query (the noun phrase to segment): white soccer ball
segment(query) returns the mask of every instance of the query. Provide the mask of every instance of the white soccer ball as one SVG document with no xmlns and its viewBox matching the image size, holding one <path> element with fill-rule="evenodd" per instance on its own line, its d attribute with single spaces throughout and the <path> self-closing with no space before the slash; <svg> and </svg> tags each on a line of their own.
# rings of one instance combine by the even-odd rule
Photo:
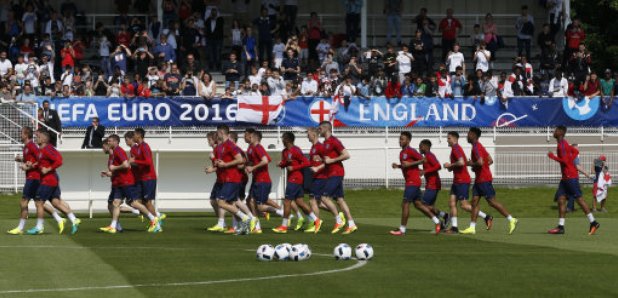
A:
<svg viewBox="0 0 618 298">
<path fill-rule="evenodd" d="M 275 248 L 268 244 L 263 244 L 265 245 L 262 245 L 257 249 L 256 256 L 258 260 L 268 262 L 268 261 L 272 261 L 274 258 L 275 252 Z"/>
<path fill-rule="evenodd" d="M 275 250 L 275 255 L 274 253 L 275 258 L 281 261 L 283 261 L 288 260 L 288 259 L 290 255 L 290 247 L 284 244 L 279 244 L 274 248 Z"/>
<path fill-rule="evenodd" d="M 352 249 L 348 244 L 342 243 L 335 247 L 333 254 L 336 260 L 349 260 L 352 256 Z"/>
<path fill-rule="evenodd" d="M 310 252 L 308 246 L 305 244 L 296 244 L 291 247 L 290 254 L 290 260 L 295 261 L 303 261 L 309 258 L 310 256 Z"/>
<path fill-rule="evenodd" d="M 372 258 L 374 254 L 374 251 L 371 245 L 366 243 L 362 243 L 358 245 L 357 245 L 355 249 L 355 254 L 357 259 L 360 260 L 368 260 Z"/>
</svg>

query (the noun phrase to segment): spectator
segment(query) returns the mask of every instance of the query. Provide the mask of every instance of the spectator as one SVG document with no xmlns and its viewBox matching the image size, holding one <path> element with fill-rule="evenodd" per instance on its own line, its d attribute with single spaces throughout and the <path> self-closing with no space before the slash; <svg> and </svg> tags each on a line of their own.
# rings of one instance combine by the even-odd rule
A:
<svg viewBox="0 0 618 298">
<path fill-rule="evenodd" d="M 19 102 L 34 102 L 36 98 L 32 87 L 30 84 L 26 84 L 22 87 L 23 91 L 20 94 L 16 96 L 16 101 Z"/>
<path fill-rule="evenodd" d="M 211 99 L 215 97 L 216 95 L 217 87 L 216 83 L 212 78 L 211 74 L 207 72 L 206 72 L 202 74 L 202 79 L 199 83 L 199 89 L 198 94 L 203 97 L 207 99 Z"/>
<path fill-rule="evenodd" d="M 451 87 L 453 96 L 460 97 L 464 95 L 464 87 L 466 86 L 467 82 L 465 75 L 463 73 L 463 68 L 460 66 L 458 66 L 454 75 L 452 75 L 451 80 Z"/>
<path fill-rule="evenodd" d="M 577 52 L 580 44 L 584 43 L 586 38 L 586 34 L 584 30 L 581 25 L 580 20 L 576 17 L 572 19 L 572 23 L 567 26 L 565 34 L 566 41 L 566 45 L 565 47 L 563 57 L 564 55 L 565 62 L 572 57 L 572 53 Z"/>
<path fill-rule="evenodd" d="M 329 52 L 326 56 L 324 63 L 322 63 L 321 68 L 325 70 L 326 73 L 330 73 L 333 69 L 338 71 L 339 69 L 339 64 L 335 61 L 333 60 L 333 56 L 332 52 Z"/>
<path fill-rule="evenodd" d="M 492 98 L 497 96 L 497 90 L 498 88 L 495 82 L 493 81 L 491 72 L 487 72 L 483 74 L 483 78 L 480 84 L 479 88 L 480 86 L 481 103 L 484 104 L 486 99 L 488 97 Z"/>
<path fill-rule="evenodd" d="M 200 86 L 198 78 L 196 77 L 192 71 L 188 71 L 185 75 L 182 80 L 180 85 L 181 95 L 184 96 L 189 96 L 194 97 L 199 96 L 199 86 Z"/>
<path fill-rule="evenodd" d="M 549 11 L 549 17 L 550 33 L 553 39 L 555 38 L 562 25 L 563 9 L 563 0 L 547 0 L 546 6 Z"/>
<path fill-rule="evenodd" d="M 365 52 L 364 55 L 365 61 L 367 65 L 367 71 L 366 75 L 372 77 L 372 76 L 376 76 L 379 70 L 382 65 L 382 61 L 383 53 L 376 49 L 372 49 L 370 50 Z"/>
<path fill-rule="evenodd" d="M 612 72 L 609 68 L 604 71 L 605 77 L 601 79 L 600 78 L 601 92 L 603 107 L 605 110 L 609 110 L 611 107 L 615 93 L 614 87 L 617 81 L 612 77 Z"/>
<path fill-rule="evenodd" d="M 566 97 L 568 93 L 568 88 L 569 88 L 567 79 L 563 77 L 563 75 L 561 71 L 556 71 L 555 73 L 555 77 L 550 80 L 549 87 L 549 92 L 548 92 L 550 97 Z"/>
<path fill-rule="evenodd" d="M 309 60 L 317 61 L 318 59 L 316 48 L 322 37 L 322 28 L 316 12 L 311 12 L 309 21 L 307 26 L 309 31 L 308 36 Z"/>
<path fill-rule="evenodd" d="M 486 45 L 484 40 L 482 40 L 476 50 L 474 54 L 474 56 L 473 61 L 477 63 L 476 64 L 475 70 L 480 70 L 483 72 L 487 72 L 489 69 L 489 67 L 491 59 L 491 52 L 486 49 Z"/>
<path fill-rule="evenodd" d="M 254 20 L 253 24 L 254 23 L 258 30 L 258 47 L 259 57 L 260 61 L 272 61 L 272 53 L 273 43 L 272 32 L 275 28 L 275 22 L 268 17 L 268 8 L 262 8 L 260 17 Z"/>
<path fill-rule="evenodd" d="M 372 86 L 372 94 L 376 96 L 382 96 L 384 95 L 387 84 L 387 79 L 386 77 L 383 69 L 380 69 L 377 76 L 373 79 L 371 84 Z"/>
<path fill-rule="evenodd" d="M 58 13 L 57 12 L 53 12 L 49 21 L 47 21 L 44 31 L 45 35 L 51 35 L 53 40 L 62 40 L 62 34 L 64 30 L 62 22 L 58 17 Z"/>
<path fill-rule="evenodd" d="M 543 77 L 546 78 L 553 76 L 554 70 L 559 66 L 562 61 L 556 48 L 556 44 L 552 41 L 549 46 L 545 53 L 542 53 L 540 59 L 540 72 Z"/>
<path fill-rule="evenodd" d="M 26 72 L 28 65 L 28 64 L 24 62 L 24 56 L 20 55 L 17 58 L 17 62 L 14 66 L 14 68 L 13 72 L 15 76 L 16 81 L 19 86 L 23 85 L 25 80 Z"/>
<path fill-rule="evenodd" d="M 474 55 L 474 53 L 479 46 L 482 40 L 483 42 L 484 40 L 484 34 L 485 33 L 481 32 L 481 28 L 479 24 L 474 24 L 473 29 L 473 33 L 470 35 L 472 47 L 471 46 L 472 51 L 471 51 Z"/>
<path fill-rule="evenodd" d="M 448 67 L 449 74 L 451 75 L 455 74 L 457 66 L 458 67 L 462 67 L 464 73 L 466 72 L 465 65 L 465 59 L 463 53 L 460 52 L 460 47 L 458 43 L 455 43 L 452 47 L 452 51 L 448 53 L 446 60 L 446 64 Z"/>
<path fill-rule="evenodd" d="M 153 63 L 154 57 L 146 48 L 138 48 L 134 53 L 133 58 L 135 61 L 134 65 L 135 67 L 135 73 L 139 74 L 141 78 L 142 77 L 146 77 L 148 73 L 148 70 Z"/>
<path fill-rule="evenodd" d="M 442 62 L 446 59 L 448 53 L 453 47 L 455 43 L 460 30 L 463 28 L 459 20 L 453 17 L 453 9 L 449 7 L 446 11 L 446 18 L 442 19 L 439 25 L 439 30 L 442 34 L 442 44 L 441 42 L 442 50 Z"/>
<path fill-rule="evenodd" d="M 99 54 L 101 61 L 100 66 L 106 77 L 107 77 L 111 75 L 110 52 L 111 43 L 104 34 L 98 40 L 98 46 Z"/>
<path fill-rule="evenodd" d="M 402 41 L 401 38 L 401 32 L 400 28 L 401 24 L 401 17 L 403 10 L 403 0 L 384 0 L 384 7 L 383 12 L 387 17 L 387 42 L 392 42 L 391 36 L 395 35 L 397 44 L 400 45 Z"/>
<path fill-rule="evenodd" d="M 283 10 L 288 19 L 288 35 L 292 35 L 295 33 L 296 27 L 296 21 L 298 10 L 298 1 L 296 0 L 285 0 L 284 3 L 284 10 Z"/>
<path fill-rule="evenodd" d="M 531 47 L 531 40 L 534 34 L 534 20 L 532 16 L 528 14 L 528 6 L 524 4 L 521 8 L 521 16 L 517 18 L 515 26 L 517 31 L 517 38 L 518 56 L 523 56 L 524 49 L 528 59 L 530 59 Z"/>
<path fill-rule="evenodd" d="M 125 76 L 124 79 L 123 83 L 120 85 L 120 89 L 121 95 L 122 96 L 129 98 L 133 98 L 136 96 L 136 92 L 135 87 L 131 81 L 129 76 Z"/>
<path fill-rule="evenodd" d="M 225 76 L 225 89 L 232 83 L 234 84 L 234 90 L 238 90 L 240 78 L 243 71 L 243 65 L 238 61 L 235 53 L 231 53 L 229 56 L 229 61 L 226 61 L 223 65 L 223 72 Z"/>
<path fill-rule="evenodd" d="M 324 62 L 327 54 L 331 51 L 331 47 L 326 37 L 322 37 L 320 42 L 316 47 L 316 52 L 317 50 L 320 65 Z"/>
<path fill-rule="evenodd" d="M 318 86 L 317 81 L 315 81 L 311 71 L 307 72 L 307 75 L 303 81 L 301 87 L 301 95 L 308 96 L 312 96 L 316 94 L 318 90 Z"/>
<path fill-rule="evenodd" d="M 416 29 L 424 29 L 425 27 L 429 27 L 429 28 L 432 32 L 436 30 L 436 25 L 434 21 L 430 18 L 429 18 L 427 14 L 428 12 L 427 8 L 422 7 L 424 8 L 421 8 L 418 15 L 413 19 L 413 23 L 415 23 L 417 27 Z"/>
<path fill-rule="evenodd" d="M 437 86 L 437 96 L 441 98 L 452 97 L 452 87 L 451 78 L 447 72 L 446 68 L 442 67 L 441 67 L 440 71 L 436 74 L 436 82 L 435 86 Z"/>
<path fill-rule="evenodd" d="M 62 127 L 61 121 L 56 110 L 50 109 L 50 104 L 48 100 L 43 100 L 43 114 L 44 124 L 48 127 L 54 131 L 50 131 L 50 142 L 55 148 L 57 145 L 57 137 L 62 131 Z"/>
<path fill-rule="evenodd" d="M 5 51 L 1 51 L 0 54 L 0 77 L 5 78 L 10 74 L 10 70 L 14 67 L 13 66 L 11 62 L 7 57 L 7 52 Z"/>
<path fill-rule="evenodd" d="M 402 46 L 402 50 L 398 52 L 398 54 L 396 60 L 398 64 L 399 73 L 399 77 L 398 78 L 399 82 L 404 82 L 406 74 L 410 73 L 412 69 L 411 68 L 413 60 L 414 62 L 414 57 L 409 53 L 408 49 L 409 49 L 407 45 L 403 44 Z"/>
<path fill-rule="evenodd" d="M 186 73 L 191 72 L 197 76 L 200 76 L 201 72 L 203 71 L 199 63 L 195 58 L 195 56 L 191 53 L 189 53 L 186 57 L 185 62 L 182 69 L 182 73 Z M 238 53 L 237 56 L 238 58 Z"/>
<path fill-rule="evenodd" d="M 179 95 L 181 90 L 180 89 L 180 84 L 182 81 L 182 77 L 179 71 L 178 65 L 176 63 L 172 63 L 170 72 L 165 74 L 164 78 L 164 90 L 166 95 L 170 96 Z"/>
<path fill-rule="evenodd" d="M 267 82 L 270 96 L 271 95 L 276 96 L 280 96 L 284 95 L 286 84 L 284 80 L 280 75 L 280 74 L 279 70 L 275 69 L 274 69 L 270 75 L 269 75 L 267 71 Z"/>
<path fill-rule="evenodd" d="M 427 68 L 426 51 L 424 42 L 422 36 L 423 32 L 420 28 L 415 31 L 415 37 L 412 41 L 410 45 L 412 46 L 413 62 L 414 60 L 412 69 L 421 76 L 425 76 L 427 73 Z"/>
<path fill-rule="evenodd" d="M 283 72 L 284 80 L 289 81 L 297 81 L 299 75 L 301 70 L 299 61 L 297 57 L 295 57 L 295 52 L 291 49 L 287 49 L 287 57 L 283 60 L 281 68 L 282 74 Z"/>
<path fill-rule="evenodd" d="M 308 50 L 309 45 L 308 41 L 309 37 L 307 26 L 302 26 L 298 38 L 298 45 L 300 49 L 299 56 L 300 54 L 299 58 L 304 66 L 305 65 L 306 65 L 308 61 L 309 55 L 309 48 Z"/>
<path fill-rule="evenodd" d="M 584 83 L 580 85 L 580 90 L 583 94 L 584 96 L 588 97 L 592 97 L 601 95 L 601 90 L 600 83 L 597 76 L 596 72 L 591 72 L 590 75 L 586 76 Z"/>
<path fill-rule="evenodd" d="M 243 38 L 243 42 L 242 47 L 243 45 L 244 60 L 246 61 L 245 66 L 245 71 L 249 70 L 256 65 L 257 57 L 257 42 L 253 34 L 253 28 L 250 26 L 246 26 L 244 32 L 245 30 L 245 37 Z"/>
<path fill-rule="evenodd" d="M 352 84 L 357 84 L 360 80 L 360 78 L 363 73 L 361 66 L 358 64 L 356 56 L 351 56 L 350 61 L 344 70 L 344 76 L 348 77 L 350 80 Z"/>
<path fill-rule="evenodd" d="M 419 77 L 416 78 L 414 94 L 412 95 L 415 97 L 424 97 L 426 94 L 427 85 L 424 83 L 423 78 L 419 76 Z"/>
<path fill-rule="evenodd" d="M 90 126 L 88 126 L 81 148 L 84 149 L 91 149 L 102 148 L 102 140 L 105 135 L 105 127 L 99 123 L 99 117 L 93 117 Z"/>
<path fill-rule="evenodd" d="M 497 51 L 499 46 L 499 38 L 496 25 L 494 22 L 493 17 L 491 13 L 487 13 L 485 17 L 485 21 L 483 27 L 484 40 L 486 44 L 487 49 L 490 51 L 492 60 L 495 60 Z"/>
<path fill-rule="evenodd" d="M 406 75 L 404 81 L 404 82 L 401 86 L 401 93 L 402 97 L 412 97 L 416 91 L 415 88 L 416 87 L 412 81 L 412 79 L 410 75 Z"/>
<path fill-rule="evenodd" d="M 475 79 L 472 75 L 469 75 L 467 79 L 466 83 L 463 88 L 463 96 L 466 97 L 475 97 L 481 95 L 480 84 L 479 86 L 479 81 Z"/>
<path fill-rule="evenodd" d="M 340 0 L 343 6 L 346 13 L 345 21 L 346 27 L 346 36 L 348 41 L 351 42 L 355 41 L 358 36 L 360 32 L 360 16 L 361 10 L 364 4 L 364 0 Z"/>
<path fill-rule="evenodd" d="M 585 77 L 589 74 L 590 70 L 591 60 L 591 55 L 587 50 L 585 44 L 580 44 L 577 52 L 573 52 L 569 60 L 568 68 L 570 72 L 575 78 L 575 82 L 578 86 L 582 81 L 583 82 Z"/>
<path fill-rule="evenodd" d="M 168 43 L 168 36 L 164 34 L 163 33 L 160 37 L 160 43 L 156 45 L 153 49 L 152 54 L 162 61 L 169 62 L 175 62 L 176 60 L 176 53 L 172 45 Z"/>
<path fill-rule="evenodd" d="M 282 41 L 280 37 L 276 37 L 275 39 L 275 43 L 272 49 L 272 51 L 274 58 L 273 62 L 274 66 L 274 68 L 281 68 L 281 64 L 283 60 L 285 52 L 286 52 L 286 48 Z"/>
<path fill-rule="evenodd" d="M 210 16 L 206 19 L 205 24 L 205 34 L 207 50 L 208 65 L 208 69 L 212 70 L 221 68 L 221 51 L 223 43 L 224 33 L 224 19 L 218 15 L 218 10 L 214 8 L 210 11 Z"/>
<path fill-rule="evenodd" d="M 132 56 L 131 55 L 131 51 L 127 47 L 123 45 L 119 45 L 113 53 L 111 53 L 111 65 L 112 69 L 119 69 L 122 75 L 126 74 L 127 72 L 127 58 Z"/>
<path fill-rule="evenodd" d="M 434 74 L 430 74 L 427 82 L 426 83 L 425 97 L 437 97 L 439 96 L 438 89 L 438 85 L 436 81 L 436 77 Z"/>
<path fill-rule="evenodd" d="M 555 43 L 554 34 L 551 33 L 550 25 L 548 23 L 544 23 L 546 24 L 543 24 L 542 32 L 538 35 L 537 39 L 537 43 L 539 47 L 541 50 L 541 57 L 547 50 L 548 52 L 551 43 Z"/>
</svg>

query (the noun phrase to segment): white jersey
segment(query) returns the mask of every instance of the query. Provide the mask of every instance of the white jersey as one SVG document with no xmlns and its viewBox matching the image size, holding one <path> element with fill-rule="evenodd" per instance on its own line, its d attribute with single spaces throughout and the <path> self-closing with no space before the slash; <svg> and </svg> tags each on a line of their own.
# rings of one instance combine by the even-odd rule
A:
<svg viewBox="0 0 618 298">
<path fill-rule="evenodd" d="M 399 73 L 404 74 L 409 73 L 411 70 L 412 61 L 411 57 L 412 55 L 408 52 L 404 53 L 403 51 L 400 51 L 396 59 L 398 63 L 399 69 Z"/>
<path fill-rule="evenodd" d="M 475 53 L 476 61 L 476 70 L 482 70 L 483 72 L 487 72 L 489 68 L 489 58 L 491 57 L 491 53 L 487 50 L 480 50 Z"/>
<path fill-rule="evenodd" d="M 606 199 L 608 190 L 608 187 L 611 186 L 612 182 L 611 177 L 609 173 L 602 173 L 599 177 L 598 181 L 597 182 L 597 190 L 595 195 L 597 200 L 597 202 L 601 202 L 602 200 Z"/>
<path fill-rule="evenodd" d="M 459 52 L 455 53 L 456 52 L 451 52 L 447 58 L 446 64 L 448 65 L 449 70 L 450 74 L 456 72 L 456 68 L 459 66 L 463 67 L 465 59 L 463 53 Z"/>
</svg>

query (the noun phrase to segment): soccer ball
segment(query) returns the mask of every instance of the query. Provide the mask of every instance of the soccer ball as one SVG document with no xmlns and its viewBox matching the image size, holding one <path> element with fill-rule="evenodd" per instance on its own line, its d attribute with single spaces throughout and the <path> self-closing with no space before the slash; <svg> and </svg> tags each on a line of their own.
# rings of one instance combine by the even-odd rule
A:
<svg viewBox="0 0 618 298">
<path fill-rule="evenodd" d="M 275 252 L 274 254 L 275 258 L 281 261 L 284 261 L 288 259 L 290 255 L 290 248 L 289 244 L 282 244 L 278 245 L 274 248 Z"/>
<path fill-rule="evenodd" d="M 262 245 L 257 249 L 256 256 L 258 260 L 268 262 L 268 261 L 272 261 L 274 258 L 275 252 L 275 248 L 268 244 L 263 244 L 265 245 Z"/>
<path fill-rule="evenodd" d="M 335 247 L 333 254 L 336 260 L 349 260 L 352 256 L 352 249 L 348 244 L 342 243 Z"/>
<path fill-rule="evenodd" d="M 308 246 L 305 244 L 296 244 L 291 247 L 290 254 L 290 260 L 295 261 L 302 261 L 307 260 L 310 256 L 311 253 Z"/>
<path fill-rule="evenodd" d="M 358 245 L 357 245 L 355 249 L 355 254 L 357 259 L 360 260 L 368 260 L 372 258 L 374 254 L 374 253 L 373 249 L 371 245 L 366 243 L 362 243 Z"/>
</svg>

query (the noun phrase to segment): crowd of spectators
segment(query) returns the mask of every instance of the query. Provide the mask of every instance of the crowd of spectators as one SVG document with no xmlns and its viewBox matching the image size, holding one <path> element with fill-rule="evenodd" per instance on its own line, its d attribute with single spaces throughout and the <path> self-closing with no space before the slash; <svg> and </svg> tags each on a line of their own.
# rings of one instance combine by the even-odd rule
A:
<svg viewBox="0 0 618 298">
<path fill-rule="evenodd" d="M 608 69 L 601 76 L 590 70 L 592 56 L 586 47 L 586 33 L 579 20 L 575 19 L 565 30 L 561 30 L 562 0 L 546 0 L 549 21 L 536 33 L 534 19 L 524 5 L 511 33 L 516 36 L 518 56 L 513 59 L 511 72 L 495 72 L 494 60 L 504 43 L 491 14 L 487 14 L 482 24 L 475 24 L 469 32 L 470 44 L 462 47 L 462 23 L 450 7 L 440 21 L 434 21 L 423 7 L 413 21 L 416 35 L 407 43 L 402 40 L 400 29 L 404 0 L 384 0 L 384 12 L 389 42 L 385 47 L 362 49 L 355 42 L 360 33 L 360 11 L 364 0 L 340 0 L 345 13 L 346 34 L 326 33 L 316 12 L 312 12 L 307 23 L 297 23 L 298 0 L 262 0 L 259 16 L 252 17 L 249 8 L 251 0 L 233 0 L 233 21 L 227 25 L 220 13 L 220 0 L 162 0 L 162 22 L 153 16 L 147 18 L 129 15 L 131 1 L 116 1 L 118 15 L 111 24 L 97 23 L 94 31 L 87 30 L 84 16 L 75 1 L 66 0 L 57 8 L 46 0 L 0 1 L 0 99 L 6 100 L 28 101 L 37 96 L 69 97 L 74 96 L 138 97 L 185 96 L 233 98 L 239 95 L 280 95 L 287 99 L 303 96 L 384 96 L 391 98 L 422 96 L 448 98 L 459 96 L 478 98 L 494 97 L 503 98 L 528 95 L 549 96 L 605 96 L 607 108 L 618 87 L 612 71 Z M 136 12 L 153 13 L 153 1 L 134 0 L 132 4 Z M 440 40 L 441 57 L 434 58 L 434 40 Z M 555 41 L 564 34 L 565 50 L 559 51 Z M 222 73 L 225 82 L 215 82 L 214 73 Z M 532 58 L 533 41 L 541 52 Z M 224 85 L 224 92 L 219 92 L 217 85 Z"/>
</svg>

